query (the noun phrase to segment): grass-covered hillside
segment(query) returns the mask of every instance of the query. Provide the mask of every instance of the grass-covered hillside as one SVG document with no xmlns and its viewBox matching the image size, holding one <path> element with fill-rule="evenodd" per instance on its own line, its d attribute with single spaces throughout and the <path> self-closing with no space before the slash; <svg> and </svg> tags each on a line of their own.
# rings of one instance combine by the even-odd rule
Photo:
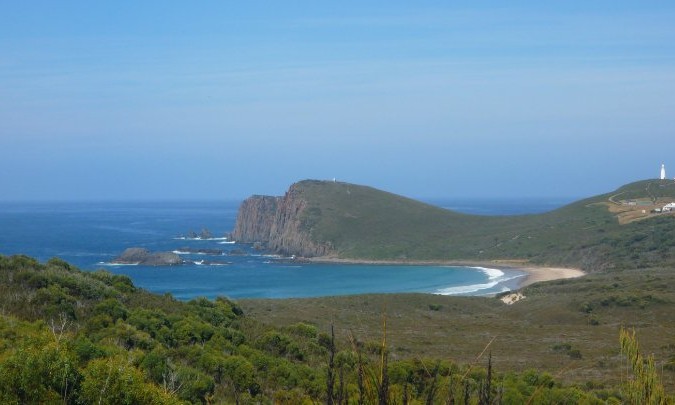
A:
<svg viewBox="0 0 675 405">
<path fill-rule="evenodd" d="M 305 181 L 295 184 L 307 206 L 301 214 L 302 227 L 315 241 L 331 246 L 339 258 L 385 260 L 462 260 L 520 259 L 538 263 L 578 266 L 588 270 L 597 270 L 609 267 L 638 267 L 675 263 L 675 222 L 670 214 L 651 215 L 647 212 L 642 220 L 621 224 L 613 207 L 628 199 L 642 198 L 663 201 L 675 200 L 675 181 L 646 180 L 627 185 L 614 192 L 580 201 L 545 214 L 513 216 L 482 216 L 461 214 L 368 187 L 339 182 Z M 634 252 L 639 252 L 639 260 Z"/>
<path fill-rule="evenodd" d="M 363 320 L 371 325 L 368 331 L 327 313 L 303 318 L 312 322 L 292 322 L 270 327 L 256 316 L 245 315 L 238 305 L 226 299 L 178 301 L 167 295 L 154 295 L 135 287 L 127 277 L 104 272 L 83 272 L 56 258 L 43 265 L 25 256 L 0 257 L 0 404 L 64 403 L 69 404 L 176 404 L 180 403 L 265 404 L 387 404 L 486 403 L 518 404 L 581 403 L 594 404 L 626 402 L 630 396 L 653 392 L 651 386 L 622 390 L 621 386 L 597 381 L 594 375 L 573 385 L 562 385 L 551 372 L 512 366 L 501 359 L 509 358 L 498 336 L 490 347 L 493 332 L 487 327 L 481 335 L 467 330 L 466 339 L 473 339 L 485 353 L 472 349 L 461 353 L 454 343 L 467 324 L 449 319 L 441 327 L 416 321 L 427 339 L 445 339 L 437 334 L 445 334 L 448 344 L 443 351 L 413 353 L 409 347 L 403 357 L 398 336 L 407 332 L 396 321 L 400 307 L 392 306 L 386 325 L 377 314 Z M 442 297 L 401 296 L 402 300 L 426 305 L 406 315 L 424 318 L 446 316 L 449 311 L 475 318 L 491 306 L 496 312 L 482 321 L 487 324 L 506 314 L 494 300 L 442 301 Z M 544 344 L 560 359 L 594 357 L 574 334 L 564 338 L 563 331 L 577 328 L 576 319 L 555 318 L 560 328 L 560 338 Z M 599 322 L 608 322 L 600 307 L 610 310 L 624 301 L 589 302 L 572 309 L 584 319 L 597 310 Z M 609 361 L 597 367 L 620 367 L 618 333 L 602 350 Z M 637 297 L 645 306 L 659 305 L 659 300 Z M 335 325 L 335 338 L 328 324 L 329 318 Z M 528 328 L 542 328 L 534 319 Z"/>
<path fill-rule="evenodd" d="M 300 320 L 325 328 L 331 321 L 341 326 L 340 334 L 347 334 L 350 330 L 368 340 L 376 340 L 381 333 L 381 321 L 384 314 L 387 318 L 388 336 L 392 358 L 401 359 L 422 357 L 451 359 L 461 363 L 470 362 L 489 343 L 497 369 L 522 372 L 530 368 L 546 371 L 569 383 L 586 384 L 616 388 L 625 377 L 625 360 L 620 355 L 617 339 L 620 327 L 635 328 L 645 351 L 656 355 L 658 371 L 663 371 L 663 380 L 672 392 L 675 388 L 675 274 L 670 267 L 597 273 L 578 278 L 535 284 L 521 290 L 527 298 L 512 305 L 505 305 L 499 299 L 490 297 L 458 297 L 423 294 L 366 295 L 280 300 L 243 300 L 239 302 L 247 313 L 259 320 L 274 325 L 291 324 Z"/>
</svg>

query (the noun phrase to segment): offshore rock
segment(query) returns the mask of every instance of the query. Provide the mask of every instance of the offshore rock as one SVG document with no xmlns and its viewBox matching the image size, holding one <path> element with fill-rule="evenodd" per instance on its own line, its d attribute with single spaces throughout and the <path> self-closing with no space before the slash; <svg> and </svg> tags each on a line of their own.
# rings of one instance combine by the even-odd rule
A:
<svg viewBox="0 0 675 405">
<path fill-rule="evenodd" d="M 183 264 L 183 260 L 177 254 L 170 252 L 151 252 L 143 248 L 128 248 L 118 257 L 112 261 L 112 263 L 119 264 L 134 264 L 150 266 L 166 266 Z"/>
<path fill-rule="evenodd" d="M 240 207 L 232 238 L 238 242 L 251 243 L 262 243 L 269 249 L 279 254 L 306 257 L 324 256 L 332 252 L 328 245 L 319 243 L 312 239 L 311 230 L 303 226 L 303 215 L 308 203 L 303 195 L 302 187 L 297 183 L 292 185 L 283 197 L 259 196 L 253 196 L 245 200 Z"/>
</svg>

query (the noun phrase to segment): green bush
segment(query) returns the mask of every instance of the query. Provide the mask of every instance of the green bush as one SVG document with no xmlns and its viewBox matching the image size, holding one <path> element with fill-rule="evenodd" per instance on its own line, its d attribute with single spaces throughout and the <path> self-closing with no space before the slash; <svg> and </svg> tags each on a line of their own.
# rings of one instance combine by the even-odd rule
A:
<svg viewBox="0 0 675 405">
<path fill-rule="evenodd" d="M 83 379 L 80 398 L 86 403 L 108 404 L 112 405 L 123 404 L 179 404 L 178 400 L 165 393 L 156 386 L 147 382 L 141 371 L 125 360 L 120 358 L 109 358 L 92 360 L 83 371 Z"/>
<path fill-rule="evenodd" d="M 119 319 L 126 320 L 128 315 L 128 311 L 126 307 L 121 303 L 117 299 L 109 298 L 104 300 L 97 304 L 94 308 L 94 315 L 107 315 L 111 318 L 113 322 Z"/>
</svg>

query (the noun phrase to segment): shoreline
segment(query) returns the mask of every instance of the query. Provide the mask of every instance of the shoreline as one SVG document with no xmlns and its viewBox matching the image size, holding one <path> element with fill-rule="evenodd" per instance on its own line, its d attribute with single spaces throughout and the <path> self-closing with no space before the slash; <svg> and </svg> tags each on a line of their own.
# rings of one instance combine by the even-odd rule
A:
<svg viewBox="0 0 675 405">
<path fill-rule="evenodd" d="M 512 291 L 518 291 L 532 284 L 539 282 L 581 277 L 588 274 L 580 269 L 572 268 L 545 266 L 537 266 L 523 260 L 503 260 L 481 261 L 447 260 L 372 260 L 350 259 L 331 257 L 315 257 L 313 258 L 299 258 L 295 260 L 311 263 L 322 264 L 351 264 L 374 265 L 399 265 L 422 266 L 451 266 L 492 268 L 500 270 L 505 270 L 520 271 L 526 274 L 524 277 L 519 277 L 508 281 L 503 285 L 515 287 L 508 290 Z"/>
<path fill-rule="evenodd" d="M 556 267 L 540 267 L 530 266 L 517 269 L 527 273 L 527 275 L 523 281 L 518 285 L 518 290 L 537 282 L 549 281 L 582 277 L 587 274 L 587 273 L 579 269 Z"/>
</svg>

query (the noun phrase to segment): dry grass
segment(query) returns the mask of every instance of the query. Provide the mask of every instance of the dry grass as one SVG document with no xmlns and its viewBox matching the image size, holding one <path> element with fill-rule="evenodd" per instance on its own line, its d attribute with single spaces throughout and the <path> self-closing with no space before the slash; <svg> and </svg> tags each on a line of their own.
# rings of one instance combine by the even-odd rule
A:
<svg viewBox="0 0 675 405">
<path fill-rule="evenodd" d="M 608 207 L 608 210 L 617 217 L 619 224 L 624 225 L 633 222 L 651 218 L 658 216 L 671 216 L 675 215 L 675 212 L 657 213 L 650 212 L 655 209 L 661 208 L 674 200 L 671 198 L 660 198 L 655 204 L 643 205 L 626 205 L 609 202 L 602 204 Z M 637 201 L 651 202 L 651 200 L 645 199 L 641 199 Z"/>
<path fill-rule="evenodd" d="M 387 336 L 393 359 L 435 357 L 469 364 L 494 337 L 491 348 L 496 369 L 500 371 L 520 371 L 533 368 L 557 374 L 564 369 L 560 379 L 569 382 L 602 381 L 617 384 L 621 376 L 618 336 L 621 326 L 635 327 L 643 347 L 663 363 L 675 354 L 675 294 L 671 291 L 675 276 L 670 270 L 649 270 L 587 276 L 583 278 L 536 284 L 526 290 L 527 299 L 512 305 L 505 305 L 497 298 L 452 297 L 418 294 L 370 295 L 301 299 L 269 300 L 244 300 L 240 302 L 246 313 L 261 321 L 280 326 L 302 321 L 312 323 L 327 332 L 331 322 L 335 324 L 337 341 L 346 347 L 349 330 L 361 341 L 376 342 L 381 338 L 381 322 L 383 311 L 387 314 Z M 665 385 L 673 388 L 675 373 L 666 371 Z M 562 351 L 555 348 L 567 345 L 571 348 Z"/>
</svg>

